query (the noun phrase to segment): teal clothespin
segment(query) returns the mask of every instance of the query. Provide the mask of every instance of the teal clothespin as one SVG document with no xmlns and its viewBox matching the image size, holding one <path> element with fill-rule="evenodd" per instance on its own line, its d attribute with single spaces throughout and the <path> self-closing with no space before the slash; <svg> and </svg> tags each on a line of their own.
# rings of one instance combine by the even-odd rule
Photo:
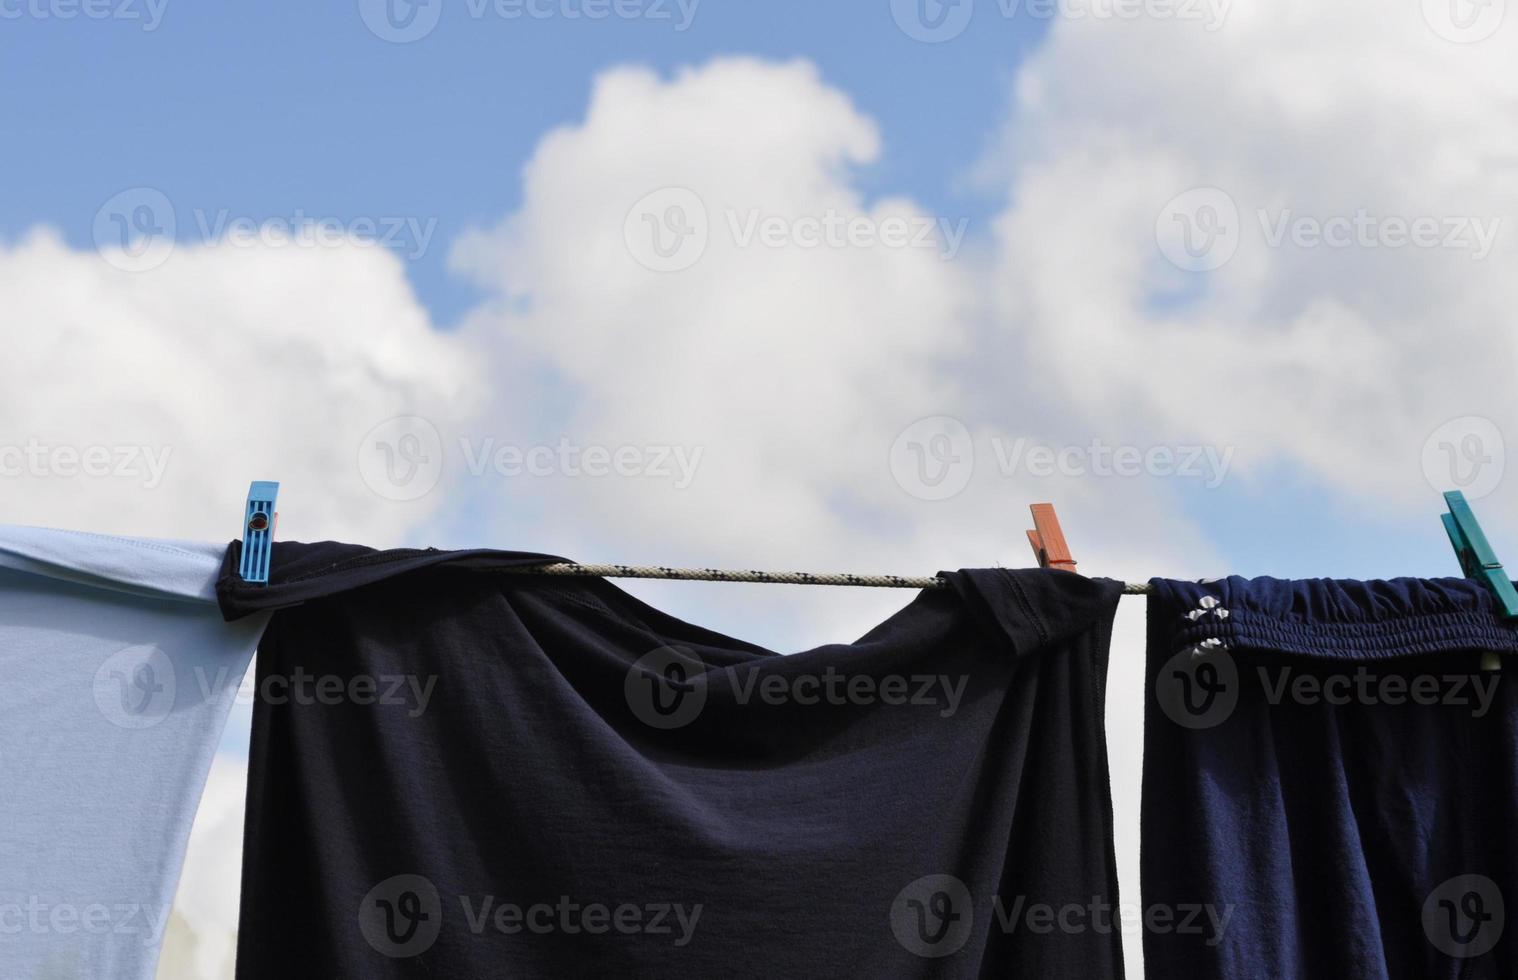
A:
<svg viewBox="0 0 1518 980">
<path fill-rule="evenodd" d="M 275 505 L 279 484 L 271 481 L 253 481 L 250 486 L 246 504 L 239 575 L 245 582 L 267 586 L 270 571 L 273 529 L 275 517 Z"/>
<path fill-rule="evenodd" d="M 1450 512 L 1442 516 L 1442 521 L 1465 576 L 1482 581 L 1493 593 L 1498 609 L 1505 618 L 1518 618 L 1518 591 L 1507 576 L 1461 491 L 1451 491 L 1443 494 Z M 1483 659 L 1483 669 L 1499 669 L 1500 659 L 1495 653 L 1488 653 Z"/>
</svg>

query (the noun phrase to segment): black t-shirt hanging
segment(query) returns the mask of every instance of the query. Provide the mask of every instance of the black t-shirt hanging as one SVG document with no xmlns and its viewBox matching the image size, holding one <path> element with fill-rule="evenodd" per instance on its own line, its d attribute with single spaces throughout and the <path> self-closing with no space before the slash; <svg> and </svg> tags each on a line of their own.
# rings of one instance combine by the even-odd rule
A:
<svg viewBox="0 0 1518 980">
<path fill-rule="evenodd" d="M 783 656 L 664 615 L 605 581 L 499 574 L 499 568 L 541 563 L 546 557 L 502 552 L 374 551 L 349 545 L 276 543 L 270 586 L 251 588 L 236 578 L 237 543 L 228 552 L 219 595 L 227 618 L 278 608 L 258 653 L 238 959 L 239 978 L 752 977 L 1026 977 L 1096 979 L 1122 976 L 1103 715 L 1108 646 L 1120 585 L 1057 571 L 985 569 L 947 573 L 950 589 L 925 591 L 858 641 Z"/>
</svg>

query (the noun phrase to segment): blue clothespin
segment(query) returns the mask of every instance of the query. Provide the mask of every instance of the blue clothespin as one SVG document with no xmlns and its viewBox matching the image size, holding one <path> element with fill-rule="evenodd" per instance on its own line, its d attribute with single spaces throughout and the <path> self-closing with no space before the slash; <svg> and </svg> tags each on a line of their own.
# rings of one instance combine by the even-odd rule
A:
<svg viewBox="0 0 1518 980">
<path fill-rule="evenodd" d="M 1507 576 L 1461 491 L 1451 491 L 1443 494 L 1450 512 L 1442 516 L 1442 521 L 1465 576 L 1482 581 L 1494 595 L 1498 609 L 1505 618 L 1518 618 L 1518 591 Z M 1483 659 L 1483 669 L 1498 669 L 1500 660 L 1496 654 L 1488 653 Z"/>
<path fill-rule="evenodd" d="M 244 581 L 256 584 L 267 585 L 269 579 L 275 506 L 279 484 L 271 481 L 253 481 L 250 486 L 246 505 L 239 574 Z"/>
</svg>

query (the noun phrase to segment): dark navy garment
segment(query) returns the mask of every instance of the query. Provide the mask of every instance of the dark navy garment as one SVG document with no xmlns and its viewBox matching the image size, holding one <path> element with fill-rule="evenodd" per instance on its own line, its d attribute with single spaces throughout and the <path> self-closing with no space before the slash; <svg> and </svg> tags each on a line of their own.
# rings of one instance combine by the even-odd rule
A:
<svg viewBox="0 0 1518 980">
<path fill-rule="evenodd" d="M 1093 980 L 1122 977 L 1103 717 L 1109 642 L 1120 585 L 1055 570 L 947 572 L 950 589 L 924 591 L 855 643 L 826 645 L 787 656 L 669 617 L 603 580 L 501 574 L 546 557 L 499 552 L 376 552 L 344 545 L 275 544 L 269 587 L 240 583 L 234 543 L 219 588 L 226 617 L 276 609 L 258 656 L 238 959 L 239 978 L 751 977 L 1030 977 Z"/>
<path fill-rule="evenodd" d="M 1200 584 L 1154 579 L 1150 604 L 1141 862 L 1146 972 L 1155 978 L 1341 980 L 1516 977 L 1518 968 L 1518 720 L 1517 659 L 1508 659 L 1506 673 L 1482 670 L 1483 653 L 1518 653 L 1518 629 L 1497 617 L 1489 593 L 1470 580 L 1291 581 L 1235 578 Z"/>
</svg>

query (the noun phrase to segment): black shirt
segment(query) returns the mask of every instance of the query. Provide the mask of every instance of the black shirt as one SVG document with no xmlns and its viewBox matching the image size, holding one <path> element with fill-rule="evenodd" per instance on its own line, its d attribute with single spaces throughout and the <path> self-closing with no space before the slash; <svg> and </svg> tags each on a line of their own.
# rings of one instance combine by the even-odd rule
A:
<svg viewBox="0 0 1518 980">
<path fill-rule="evenodd" d="M 500 977 L 1121 977 L 1103 711 L 1108 646 L 1120 585 L 1057 571 L 987 569 L 945 573 L 951 588 L 925 591 L 860 639 L 785 656 L 669 617 L 603 580 L 499 574 L 501 568 L 553 559 L 507 552 L 378 552 L 340 544 L 275 544 L 271 585 L 255 589 L 237 579 L 234 542 L 219 589 L 227 618 L 278 608 L 258 655 L 238 960 L 239 978 Z"/>
</svg>

